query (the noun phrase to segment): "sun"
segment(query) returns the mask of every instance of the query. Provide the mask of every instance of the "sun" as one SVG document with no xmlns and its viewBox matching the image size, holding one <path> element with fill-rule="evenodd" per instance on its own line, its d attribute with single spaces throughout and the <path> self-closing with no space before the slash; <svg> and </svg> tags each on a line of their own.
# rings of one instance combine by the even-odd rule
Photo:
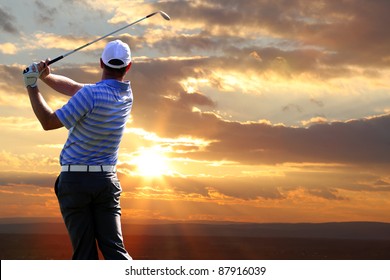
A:
<svg viewBox="0 0 390 280">
<path fill-rule="evenodd" d="M 146 150 L 141 150 L 137 155 L 132 161 L 133 164 L 136 165 L 136 170 L 138 174 L 144 177 L 158 177 L 169 173 L 169 168 L 168 164 L 167 159 L 161 151 L 156 150 L 152 149 Z"/>
</svg>

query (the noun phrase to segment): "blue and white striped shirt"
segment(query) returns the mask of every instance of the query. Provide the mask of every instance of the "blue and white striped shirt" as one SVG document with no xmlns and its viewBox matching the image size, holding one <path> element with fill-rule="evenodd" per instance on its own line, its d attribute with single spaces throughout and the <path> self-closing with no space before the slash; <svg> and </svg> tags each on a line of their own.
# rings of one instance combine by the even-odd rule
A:
<svg viewBox="0 0 390 280">
<path fill-rule="evenodd" d="M 79 165 L 115 165 L 117 161 L 119 146 L 125 127 L 126 122 L 129 117 L 133 101 L 133 97 L 130 82 L 122 82 L 115 80 L 104 80 L 96 84 L 86 85 L 82 88 L 60 109 L 55 112 L 59 119 L 69 131 L 68 138 L 64 146 L 60 156 L 60 165 L 66 165 L 70 164 Z"/>
</svg>

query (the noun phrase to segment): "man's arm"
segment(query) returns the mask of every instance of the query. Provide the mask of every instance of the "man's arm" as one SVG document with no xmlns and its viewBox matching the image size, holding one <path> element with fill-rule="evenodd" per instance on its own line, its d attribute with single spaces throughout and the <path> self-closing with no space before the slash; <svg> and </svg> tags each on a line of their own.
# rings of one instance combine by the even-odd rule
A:
<svg viewBox="0 0 390 280">
<path fill-rule="evenodd" d="M 43 60 L 38 65 L 39 70 L 40 74 L 40 79 L 44 82 L 50 87 L 58 92 L 68 96 L 72 96 L 85 85 L 81 83 L 79 83 L 67 77 L 59 75 L 53 74 L 52 74 L 49 66 L 47 66 L 47 62 L 50 60 L 46 60 L 46 64 Z"/>
<path fill-rule="evenodd" d="M 49 106 L 39 91 L 38 87 L 27 86 L 27 89 L 32 107 L 34 112 L 36 116 L 40 122 L 44 130 L 51 130 L 63 127 L 63 125 L 53 110 Z"/>
<path fill-rule="evenodd" d="M 73 96 L 77 91 L 81 89 L 84 85 L 64 76 L 54 74 L 50 73 L 50 74 L 44 77 L 41 77 L 41 80 L 47 84 L 50 87 L 58 92 L 68 96 Z"/>
</svg>

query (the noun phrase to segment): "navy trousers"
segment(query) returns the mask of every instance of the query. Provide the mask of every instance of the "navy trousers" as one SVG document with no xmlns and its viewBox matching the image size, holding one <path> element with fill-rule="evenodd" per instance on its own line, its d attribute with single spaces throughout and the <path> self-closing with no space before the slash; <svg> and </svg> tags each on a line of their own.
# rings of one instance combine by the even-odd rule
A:
<svg viewBox="0 0 390 280">
<path fill-rule="evenodd" d="M 119 182 L 115 173 L 107 172 L 61 172 L 55 184 L 55 190 L 59 203 L 62 215 L 70 237 L 73 249 L 73 254 L 72 259 L 83 259 L 94 260 L 99 259 L 97 245 L 105 259 L 116 260 L 120 259 L 125 260 L 131 258 L 124 246 L 122 234 L 120 216 L 121 216 L 120 197 L 122 190 Z"/>
</svg>

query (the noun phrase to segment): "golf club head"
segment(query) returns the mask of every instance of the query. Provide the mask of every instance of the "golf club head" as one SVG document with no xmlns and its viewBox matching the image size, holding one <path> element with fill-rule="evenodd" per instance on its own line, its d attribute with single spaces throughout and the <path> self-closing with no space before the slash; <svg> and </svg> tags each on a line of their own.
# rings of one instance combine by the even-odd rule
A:
<svg viewBox="0 0 390 280">
<path fill-rule="evenodd" d="M 157 12 L 160 13 L 160 14 L 164 19 L 169 21 L 170 19 L 169 15 L 162 11 Z"/>
</svg>

